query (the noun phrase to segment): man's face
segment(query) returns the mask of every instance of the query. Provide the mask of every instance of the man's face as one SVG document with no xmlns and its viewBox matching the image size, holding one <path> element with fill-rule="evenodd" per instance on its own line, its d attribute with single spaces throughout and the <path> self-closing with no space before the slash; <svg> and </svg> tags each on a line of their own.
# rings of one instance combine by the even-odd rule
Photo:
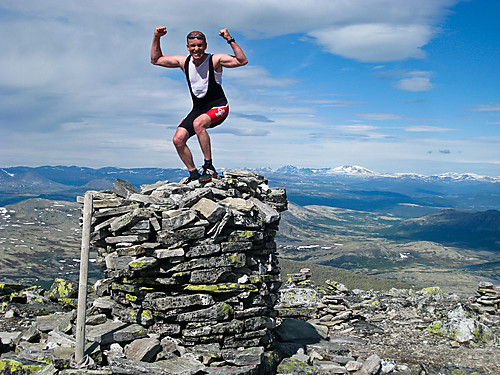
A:
<svg viewBox="0 0 500 375">
<path fill-rule="evenodd" d="M 203 58 L 205 55 L 205 51 L 207 47 L 207 45 L 204 39 L 194 38 L 192 39 L 188 39 L 187 49 L 194 60 L 198 60 Z"/>
</svg>

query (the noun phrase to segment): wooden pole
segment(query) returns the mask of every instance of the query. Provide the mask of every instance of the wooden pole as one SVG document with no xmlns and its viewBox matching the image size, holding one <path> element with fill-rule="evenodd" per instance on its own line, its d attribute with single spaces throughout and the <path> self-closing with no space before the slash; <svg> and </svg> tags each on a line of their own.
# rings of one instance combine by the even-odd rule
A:
<svg viewBox="0 0 500 375">
<path fill-rule="evenodd" d="M 78 303 L 76 329 L 76 338 L 75 359 L 77 363 L 81 361 L 84 355 L 85 343 L 85 331 L 86 313 L 87 293 L 88 271 L 89 250 L 90 246 L 91 221 L 93 208 L 92 194 L 90 192 L 86 192 L 84 197 L 83 220 L 82 236 L 80 265 L 79 286 Z"/>
</svg>

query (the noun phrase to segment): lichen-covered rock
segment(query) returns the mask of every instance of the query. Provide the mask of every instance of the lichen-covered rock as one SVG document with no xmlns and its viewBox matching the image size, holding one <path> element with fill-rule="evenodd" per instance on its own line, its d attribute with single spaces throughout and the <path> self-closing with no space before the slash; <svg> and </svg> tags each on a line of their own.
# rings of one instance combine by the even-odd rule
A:
<svg viewBox="0 0 500 375">
<path fill-rule="evenodd" d="M 73 298 L 77 297 L 78 293 L 78 284 L 61 278 L 56 278 L 53 283 L 46 296 L 51 299 L 55 300 L 63 298 Z"/>
</svg>

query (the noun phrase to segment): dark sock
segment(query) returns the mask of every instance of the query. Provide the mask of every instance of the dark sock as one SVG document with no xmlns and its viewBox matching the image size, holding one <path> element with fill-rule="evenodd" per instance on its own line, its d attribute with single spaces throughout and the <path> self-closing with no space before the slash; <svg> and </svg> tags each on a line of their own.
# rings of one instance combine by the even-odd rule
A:
<svg viewBox="0 0 500 375">
<path fill-rule="evenodd" d="M 207 167 L 213 167 L 212 163 L 212 159 L 208 160 L 204 160 L 204 166 Z"/>
<path fill-rule="evenodd" d="M 197 177 L 199 174 L 198 170 L 196 169 L 192 170 L 190 170 L 189 173 L 190 173 L 190 177 Z"/>
</svg>

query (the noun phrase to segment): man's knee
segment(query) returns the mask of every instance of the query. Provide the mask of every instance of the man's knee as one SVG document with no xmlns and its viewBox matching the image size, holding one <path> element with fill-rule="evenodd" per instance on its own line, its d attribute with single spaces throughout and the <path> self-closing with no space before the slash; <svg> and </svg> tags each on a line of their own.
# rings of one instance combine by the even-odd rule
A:
<svg viewBox="0 0 500 375">
<path fill-rule="evenodd" d="M 185 137 L 177 136 L 179 135 L 175 134 L 172 140 L 173 143 L 176 148 L 182 147 L 185 146 L 186 142 L 186 141 Z"/>
<path fill-rule="evenodd" d="M 201 132 L 204 132 L 209 127 L 211 123 L 211 119 L 207 116 L 200 116 L 193 121 L 193 125 L 195 133 L 198 134 Z"/>
</svg>

